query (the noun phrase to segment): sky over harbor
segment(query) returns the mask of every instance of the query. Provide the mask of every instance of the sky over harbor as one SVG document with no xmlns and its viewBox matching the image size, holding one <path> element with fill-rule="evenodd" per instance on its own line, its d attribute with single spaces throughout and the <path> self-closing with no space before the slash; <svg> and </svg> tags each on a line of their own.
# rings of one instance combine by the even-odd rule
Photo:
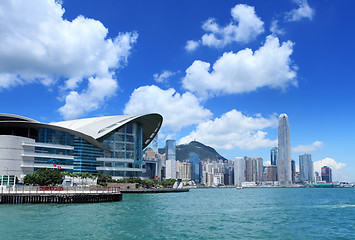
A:
<svg viewBox="0 0 355 240">
<path fill-rule="evenodd" d="M 354 53 L 355 32 L 352 19 L 355 2 L 350 0 L 333 1 L 329 0 L 305 1 L 299 0 L 259 1 L 202 0 L 158 1 L 107 1 L 89 0 L 84 2 L 77 0 L 58 1 L 48 0 L 14 0 L 0 2 L 0 112 L 21 115 L 43 122 L 50 122 L 98 116 L 158 112 L 164 117 L 164 123 L 159 135 L 161 148 L 166 139 L 176 139 L 179 144 L 196 140 L 213 147 L 226 158 L 233 159 L 239 156 L 262 157 L 266 165 L 270 160 L 270 148 L 277 145 L 277 121 L 279 114 L 285 113 L 289 116 L 292 154 L 298 165 L 298 155 L 311 152 L 316 172 L 325 164 L 333 168 L 334 180 L 355 182 L 354 145 L 355 126 Z"/>
</svg>

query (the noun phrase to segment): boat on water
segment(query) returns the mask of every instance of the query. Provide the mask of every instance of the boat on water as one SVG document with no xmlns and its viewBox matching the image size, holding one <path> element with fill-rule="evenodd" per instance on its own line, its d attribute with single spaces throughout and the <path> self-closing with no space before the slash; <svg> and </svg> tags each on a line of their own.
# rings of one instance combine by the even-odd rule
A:
<svg viewBox="0 0 355 240">
<path fill-rule="evenodd" d="M 236 189 L 243 189 L 243 187 L 239 186 L 237 186 Z"/>
</svg>

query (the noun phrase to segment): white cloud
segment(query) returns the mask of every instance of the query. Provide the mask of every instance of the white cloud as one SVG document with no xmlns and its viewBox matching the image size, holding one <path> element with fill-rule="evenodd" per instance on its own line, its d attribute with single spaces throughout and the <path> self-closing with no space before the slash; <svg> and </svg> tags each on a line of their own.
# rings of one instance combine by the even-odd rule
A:
<svg viewBox="0 0 355 240">
<path fill-rule="evenodd" d="M 0 1 L 0 8 L 0 89 L 32 83 L 41 83 L 45 85 L 61 84 L 66 102 L 59 110 L 63 117 L 67 119 L 78 117 L 98 108 L 102 103 L 116 91 L 118 85 L 114 76 L 114 70 L 126 63 L 131 47 L 138 37 L 137 33 L 121 33 L 113 39 L 107 37 L 108 31 L 100 21 L 79 16 L 71 21 L 63 19 L 64 10 L 59 1 L 49 0 L 35 0 L 31 1 L 22 0 Z M 87 89 L 78 89 L 78 82 L 87 85 Z M 65 83 L 61 82 L 64 78 Z"/>
<path fill-rule="evenodd" d="M 232 149 L 237 147 L 241 149 L 248 150 L 273 146 L 277 143 L 276 140 L 271 140 L 266 138 L 267 132 L 262 131 L 262 129 L 277 126 L 277 120 L 276 116 L 272 116 L 269 118 L 264 118 L 259 114 L 254 117 L 245 116 L 240 112 L 234 109 L 224 114 L 219 118 L 200 123 L 193 132 L 179 140 L 180 144 L 184 144 L 196 140 L 218 149 Z"/>
<path fill-rule="evenodd" d="M 188 51 L 193 51 L 200 45 L 200 41 L 189 40 L 186 42 L 185 49 Z"/>
<path fill-rule="evenodd" d="M 293 0 L 298 4 L 299 8 L 291 10 L 291 11 L 286 14 L 286 20 L 289 21 L 298 21 L 302 19 L 303 18 L 307 18 L 311 21 L 314 15 L 314 11 L 309 5 L 307 1 L 308 0 Z"/>
<path fill-rule="evenodd" d="M 177 73 L 170 71 L 164 71 L 160 74 L 156 73 L 153 75 L 154 80 L 159 83 L 162 83 L 167 81 L 169 77 L 173 76 Z"/>
<path fill-rule="evenodd" d="M 279 28 L 278 24 L 278 20 L 274 20 L 276 19 L 272 20 L 270 28 L 270 30 L 273 34 L 282 35 L 285 33 L 284 30 Z"/>
<path fill-rule="evenodd" d="M 299 145 L 293 148 L 292 147 L 292 152 L 305 153 L 310 153 L 319 149 L 322 148 L 323 144 L 324 143 L 320 141 L 316 141 L 310 145 Z"/>
<path fill-rule="evenodd" d="M 235 53 L 231 52 L 226 53 L 214 63 L 211 72 L 210 63 L 198 60 L 194 61 L 192 65 L 186 70 L 186 75 L 182 81 L 185 88 L 195 93 L 204 99 L 210 96 L 232 94 L 254 91 L 261 87 L 278 88 L 285 89 L 290 85 L 297 85 L 296 74 L 296 67 L 292 65 L 290 57 L 293 51 L 293 43 L 290 41 L 284 42 L 280 45 L 279 39 L 275 36 L 271 35 L 267 37 L 264 45 L 254 52 L 248 48 Z"/>
<path fill-rule="evenodd" d="M 345 176 L 344 176 L 341 170 L 341 169 L 345 167 L 346 165 L 345 163 L 337 162 L 334 159 L 330 158 L 325 158 L 321 160 L 313 162 L 314 170 L 316 172 L 321 173 L 321 167 L 326 166 L 330 167 L 332 170 L 333 177 L 333 181 L 341 180 L 347 177 Z"/>
<path fill-rule="evenodd" d="M 80 94 L 76 91 L 72 91 L 65 97 L 66 104 L 58 110 L 66 119 L 72 119 L 77 118 L 86 114 L 91 111 L 98 109 L 101 104 L 108 98 L 114 95 L 117 88 L 117 82 L 111 78 L 110 74 L 107 78 L 103 77 L 92 77 L 88 79 L 88 88 Z"/>
<path fill-rule="evenodd" d="M 333 170 L 339 170 L 346 166 L 346 164 L 345 163 L 337 162 L 334 159 L 330 158 L 325 158 L 319 161 L 316 161 L 312 164 L 314 164 L 314 171 L 321 172 L 321 167 L 326 166 L 330 167 Z"/>
<path fill-rule="evenodd" d="M 270 166 L 271 165 L 271 161 L 266 161 L 262 164 L 265 166 Z"/>
<path fill-rule="evenodd" d="M 205 22 L 203 23 L 202 28 L 207 32 L 202 36 L 201 40 L 197 41 L 189 40 L 186 44 L 185 49 L 189 51 L 193 51 L 195 49 L 201 44 L 205 46 L 218 48 L 223 47 L 233 42 L 241 42 L 246 43 L 250 41 L 260 34 L 264 31 L 263 24 L 264 24 L 256 14 L 254 7 L 243 4 L 239 4 L 231 9 L 231 14 L 233 21 L 224 27 L 219 26 L 216 22 L 214 18 L 210 18 Z"/>
<path fill-rule="evenodd" d="M 166 90 L 164 90 L 154 85 L 150 86 L 143 86 L 134 90 L 130 97 L 129 101 L 126 105 L 124 111 L 125 114 L 134 114 L 148 112 L 155 112 L 161 114 L 163 117 L 163 128 L 175 132 L 186 126 L 199 123 L 211 117 L 212 113 L 207 109 L 200 105 L 200 103 L 196 96 L 189 92 L 182 94 L 177 93 L 173 88 Z"/>
</svg>

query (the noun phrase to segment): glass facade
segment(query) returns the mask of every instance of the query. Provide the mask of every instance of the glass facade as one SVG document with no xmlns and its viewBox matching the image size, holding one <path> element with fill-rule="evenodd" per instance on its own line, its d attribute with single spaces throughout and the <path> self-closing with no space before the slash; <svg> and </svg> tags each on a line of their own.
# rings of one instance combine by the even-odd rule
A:
<svg viewBox="0 0 355 240">
<path fill-rule="evenodd" d="M 193 152 L 194 153 L 189 153 L 189 161 L 191 165 L 191 179 L 196 183 L 200 183 L 200 167 L 199 156 L 198 154 Z"/>
<path fill-rule="evenodd" d="M 165 149 L 166 155 L 166 160 L 176 160 L 176 144 L 175 140 L 166 140 L 166 145 Z"/>
<path fill-rule="evenodd" d="M 273 165 L 277 166 L 278 154 L 278 149 L 277 147 L 273 147 L 271 150 L 271 165 Z"/>
<path fill-rule="evenodd" d="M 325 166 L 321 168 L 321 175 L 322 181 L 325 181 L 327 183 L 332 183 L 332 171 L 330 167 Z"/>
<path fill-rule="evenodd" d="M 0 184 L 1 186 L 5 186 L 10 185 L 10 186 L 14 185 L 16 180 L 16 176 L 14 175 L 3 175 L 1 176 L 0 174 Z"/>
<path fill-rule="evenodd" d="M 53 164 L 62 166 L 69 165 L 75 165 L 73 170 L 68 169 L 64 170 L 62 167 L 62 171 L 72 172 L 76 173 L 83 172 L 87 172 L 91 174 L 96 174 L 97 172 L 96 167 L 98 166 L 96 158 L 103 157 L 104 153 L 103 150 L 98 148 L 87 142 L 83 139 L 79 137 L 69 133 L 63 131 L 47 128 L 39 128 L 37 142 L 44 143 L 53 144 L 53 147 L 49 146 L 41 147 L 35 147 L 35 153 L 50 154 L 68 156 L 74 156 L 74 159 L 68 159 L 62 158 L 62 159 L 58 156 L 53 156 L 53 158 L 43 157 L 35 157 L 34 163 L 43 164 Z M 62 149 L 58 146 L 54 145 L 69 146 L 74 147 L 74 150 Z"/>
<path fill-rule="evenodd" d="M 141 175 L 142 163 L 142 146 L 143 130 L 141 124 L 135 122 L 131 122 L 119 128 L 107 135 L 98 140 L 112 152 L 107 152 L 105 155 L 106 160 L 104 159 L 100 159 L 101 167 L 105 168 L 103 172 L 111 175 L 117 177 L 137 177 Z M 128 168 L 132 169 L 129 171 L 122 170 Z M 136 169 L 138 171 L 133 171 Z"/>
<path fill-rule="evenodd" d="M 91 174 L 96 174 L 97 172 L 96 167 L 100 165 L 96 161 L 97 158 L 103 157 L 104 153 L 104 151 L 103 150 L 96 147 L 82 139 L 82 138 L 75 136 L 74 139 L 74 173 L 85 172 L 87 172 Z"/>
</svg>

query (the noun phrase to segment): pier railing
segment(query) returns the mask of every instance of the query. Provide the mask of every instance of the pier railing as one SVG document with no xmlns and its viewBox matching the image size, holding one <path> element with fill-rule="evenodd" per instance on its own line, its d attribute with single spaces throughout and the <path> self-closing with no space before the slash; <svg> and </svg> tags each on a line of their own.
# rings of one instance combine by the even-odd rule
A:
<svg viewBox="0 0 355 240">
<path fill-rule="evenodd" d="M 120 188 L 118 187 L 112 187 L 90 186 L 77 186 L 73 187 L 63 186 L 12 186 L 10 187 L 0 187 L 0 193 L 3 194 L 25 193 L 27 194 L 54 193 L 58 194 L 59 193 L 120 193 Z"/>
</svg>

